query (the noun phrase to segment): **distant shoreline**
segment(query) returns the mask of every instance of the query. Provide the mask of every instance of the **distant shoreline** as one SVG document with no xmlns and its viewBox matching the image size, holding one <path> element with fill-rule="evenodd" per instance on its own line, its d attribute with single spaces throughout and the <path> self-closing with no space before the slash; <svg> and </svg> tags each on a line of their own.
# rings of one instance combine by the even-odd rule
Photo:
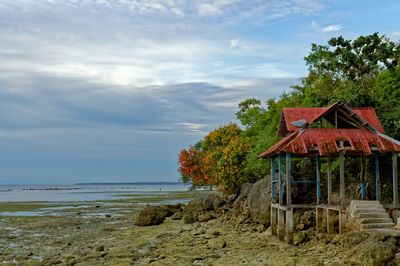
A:
<svg viewBox="0 0 400 266">
<path fill-rule="evenodd" d="M 175 185 L 184 184 L 186 183 L 178 182 L 90 182 L 88 183 L 76 183 L 73 185 Z"/>
</svg>

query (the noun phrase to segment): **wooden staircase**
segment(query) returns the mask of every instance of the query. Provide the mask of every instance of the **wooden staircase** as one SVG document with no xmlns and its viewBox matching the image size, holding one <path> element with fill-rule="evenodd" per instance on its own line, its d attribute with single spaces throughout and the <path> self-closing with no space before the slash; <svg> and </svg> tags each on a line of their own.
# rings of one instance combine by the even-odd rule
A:
<svg viewBox="0 0 400 266">
<path fill-rule="evenodd" d="M 361 228 L 364 229 L 390 228 L 394 226 L 393 220 L 389 216 L 389 215 L 384 208 L 382 204 L 378 201 L 354 200 L 349 204 L 348 210 L 349 218 L 359 223 Z"/>
</svg>

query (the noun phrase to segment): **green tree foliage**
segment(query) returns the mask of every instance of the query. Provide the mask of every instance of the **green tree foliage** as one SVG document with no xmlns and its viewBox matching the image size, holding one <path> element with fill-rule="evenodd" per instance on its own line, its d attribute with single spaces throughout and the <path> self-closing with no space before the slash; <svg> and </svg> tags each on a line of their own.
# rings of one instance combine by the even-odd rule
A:
<svg viewBox="0 0 400 266">
<path fill-rule="evenodd" d="M 386 36 L 375 33 L 367 36 L 361 36 L 354 40 L 346 40 L 342 36 L 330 39 L 327 45 L 322 45 L 312 44 L 310 54 L 304 58 L 309 70 L 309 75 L 303 81 L 303 87 L 302 89 L 305 94 L 305 102 L 314 105 L 324 105 L 341 100 L 353 106 L 375 106 L 377 101 L 373 90 L 375 81 L 378 75 L 384 68 L 393 71 L 398 64 L 399 60 L 400 50 L 399 45 L 391 41 Z"/>
<path fill-rule="evenodd" d="M 393 71 L 385 70 L 380 73 L 377 78 L 374 90 L 378 99 L 376 110 L 385 130 L 387 134 L 397 139 L 400 139 L 400 67 L 398 67 Z"/>
</svg>

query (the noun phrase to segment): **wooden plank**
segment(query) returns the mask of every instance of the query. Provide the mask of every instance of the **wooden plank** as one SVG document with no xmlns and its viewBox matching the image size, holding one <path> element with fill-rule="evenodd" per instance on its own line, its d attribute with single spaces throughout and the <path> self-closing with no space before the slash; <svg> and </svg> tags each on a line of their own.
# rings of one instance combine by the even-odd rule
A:
<svg viewBox="0 0 400 266">
<path fill-rule="evenodd" d="M 290 207 L 286 212 L 286 243 L 289 244 L 293 244 L 293 211 Z"/>
<path fill-rule="evenodd" d="M 379 161 L 379 155 L 377 152 L 374 157 L 375 157 L 375 177 L 376 195 L 376 200 L 380 200 L 380 180 Z"/>
<path fill-rule="evenodd" d="M 290 153 L 286 153 L 286 204 L 289 205 L 291 204 L 291 157 Z"/>
<path fill-rule="evenodd" d="M 279 163 L 279 182 L 278 180 L 279 186 L 279 204 L 283 204 L 283 168 L 282 155 L 280 151 L 278 157 Z"/>
<path fill-rule="evenodd" d="M 393 204 L 396 205 L 399 203 L 398 198 L 398 154 L 394 152 L 392 154 L 392 159 L 393 177 Z"/>
<path fill-rule="evenodd" d="M 331 204 L 332 198 L 332 180 L 331 171 L 332 167 L 331 162 L 331 158 L 328 154 L 327 161 L 328 166 L 327 171 L 328 186 L 327 190 L 328 188 L 327 194 L 328 192 L 328 204 Z"/>
<path fill-rule="evenodd" d="M 344 171 L 344 162 L 345 158 L 344 157 L 344 153 L 342 152 L 340 152 L 340 158 L 339 156 L 340 164 L 340 202 L 343 206 L 344 203 L 345 197 L 345 188 Z"/>
</svg>

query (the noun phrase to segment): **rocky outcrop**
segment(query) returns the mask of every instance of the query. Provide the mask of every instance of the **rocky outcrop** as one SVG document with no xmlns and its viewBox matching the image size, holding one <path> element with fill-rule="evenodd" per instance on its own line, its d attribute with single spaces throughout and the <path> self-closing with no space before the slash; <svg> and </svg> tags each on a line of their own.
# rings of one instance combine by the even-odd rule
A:
<svg viewBox="0 0 400 266">
<path fill-rule="evenodd" d="M 392 237 L 376 232 L 356 231 L 358 232 L 352 232 L 348 234 L 341 237 L 344 241 L 342 241 L 344 245 L 348 250 L 347 257 L 349 262 L 360 265 L 398 265 L 394 262 L 395 258 L 397 239 L 394 237 Z"/>
<path fill-rule="evenodd" d="M 251 188 L 247 196 L 246 205 L 245 205 L 248 209 L 251 219 L 255 222 L 269 226 L 270 224 L 270 215 L 271 193 L 271 186 L 269 178 L 265 178 L 256 182 Z"/>
<path fill-rule="evenodd" d="M 194 198 L 194 199 L 189 202 L 187 207 L 189 210 L 206 211 L 210 211 L 219 209 L 220 207 L 226 203 L 226 202 L 221 196 L 214 194 L 210 194 L 208 195 L 202 196 Z"/>
<path fill-rule="evenodd" d="M 205 222 L 219 217 L 222 211 L 222 207 L 226 204 L 226 200 L 222 197 L 218 195 L 214 194 L 210 194 L 203 196 L 197 197 L 190 201 L 187 207 L 182 216 L 182 218 L 185 224 L 193 223 L 198 221 L 201 222 Z"/>
<path fill-rule="evenodd" d="M 252 183 L 244 183 L 241 188 L 240 194 L 239 195 L 236 199 L 233 204 L 234 209 L 238 212 L 242 213 L 243 215 L 244 213 L 248 214 L 248 209 L 246 206 L 246 201 L 249 193 L 254 184 Z"/>
<path fill-rule="evenodd" d="M 141 226 L 145 226 L 156 225 L 163 223 L 166 217 L 169 217 L 180 211 L 182 207 L 181 205 L 164 205 L 162 206 L 151 206 L 153 207 L 148 206 L 141 210 L 137 215 L 135 221 L 135 225 Z"/>
</svg>

